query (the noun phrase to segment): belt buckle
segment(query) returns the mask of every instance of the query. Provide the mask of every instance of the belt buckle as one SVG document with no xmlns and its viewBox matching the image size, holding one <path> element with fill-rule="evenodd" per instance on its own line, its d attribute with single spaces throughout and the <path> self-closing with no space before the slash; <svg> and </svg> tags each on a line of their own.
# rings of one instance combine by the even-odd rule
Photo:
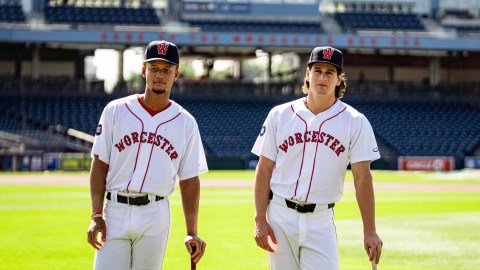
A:
<svg viewBox="0 0 480 270">
<path fill-rule="evenodd" d="M 149 196 L 142 198 L 142 205 L 146 205 L 150 203 L 150 199 L 147 197 Z"/>
<path fill-rule="evenodd" d="M 141 206 L 146 205 L 150 203 L 150 201 L 148 197 L 127 197 L 127 203 L 130 205 Z"/>
<path fill-rule="evenodd" d="M 300 213 L 299 208 L 301 208 L 305 205 L 303 204 L 297 203 L 296 202 L 294 210 L 295 209 L 298 213 L 299 211 Z"/>
</svg>

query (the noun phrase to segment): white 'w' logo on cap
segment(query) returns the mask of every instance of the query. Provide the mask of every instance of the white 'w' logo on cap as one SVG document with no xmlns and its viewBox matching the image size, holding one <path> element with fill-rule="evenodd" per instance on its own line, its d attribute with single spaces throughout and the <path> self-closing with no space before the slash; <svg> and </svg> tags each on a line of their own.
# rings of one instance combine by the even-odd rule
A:
<svg viewBox="0 0 480 270">
<path fill-rule="evenodd" d="M 169 44 L 164 43 L 161 43 L 157 44 L 157 46 L 158 54 L 162 55 L 166 55 L 166 54 L 168 50 Z"/>
<path fill-rule="evenodd" d="M 331 60 L 332 54 L 333 56 L 334 50 L 332 49 L 323 49 L 323 58 L 326 59 Z"/>
</svg>

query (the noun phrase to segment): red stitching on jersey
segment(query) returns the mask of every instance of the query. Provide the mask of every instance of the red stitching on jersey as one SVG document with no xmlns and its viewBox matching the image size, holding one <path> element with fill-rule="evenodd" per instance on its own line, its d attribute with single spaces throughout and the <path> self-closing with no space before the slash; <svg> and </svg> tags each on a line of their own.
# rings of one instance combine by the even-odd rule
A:
<svg viewBox="0 0 480 270">
<path fill-rule="evenodd" d="M 299 174 L 296 184 L 294 195 L 292 198 L 294 198 L 296 195 L 299 183 L 299 181 L 302 171 L 304 159 L 306 144 L 306 142 L 304 138 L 302 157 L 301 164 Z M 294 114 L 297 116 L 304 122 L 305 126 L 305 132 L 309 131 L 308 130 L 308 125 L 306 121 L 294 110 L 293 103 L 291 104 L 291 108 Z"/>
<path fill-rule="evenodd" d="M 130 109 L 126 101 L 125 102 L 125 104 L 127 108 L 130 112 L 131 113 L 141 122 L 142 126 L 142 134 L 144 130 L 144 124 L 142 120 Z M 136 167 L 140 150 L 141 145 L 142 141 L 140 139 L 137 151 L 137 153 L 134 166 L 133 172 L 135 172 Z M 132 179 L 130 179 L 128 183 L 126 188 L 127 192 L 129 191 L 129 187 L 131 183 Z M 124 99 L 126 100 L 126 98 Z"/>
<path fill-rule="evenodd" d="M 146 171 L 145 172 L 144 177 L 142 181 L 142 186 L 141 184 L 140 190 L 139 192 L 141 193 L 145 182 L 149 167 L 150 161 L 151 161 L 151 157 L 153 152 L 154 145 L 153 143 L 151 149 L 148 162 Z M 156 136 L 158 131 L 158 130 L 160 126 L 174 120 L 175 119 L 180 115 L 182 114 L 183 110 L 183 108 L 181 108 L 181 111 L 175 116 L 169 120 L 166 121 L 159 124 L 156 129 L 155 134 Z"/>
<path fill-rule="evenodd" d="M 316 148 L 315 152 L 314 159 L 312 167 L 312 172 L 309 186 L 305 200 L 306 203 L 308 200 L 309 193 L 310 191 L 314 173 L 316 160 L 317 153 L 319 140 L 317 140 L 316 144 Z M 346 110 L 347 107 L 345 106 L 342 110 L 335 115 L 325 120 L 320 124 L 318 132 L 320 133 L 322 127 L 324 123 L 336 117 L 341 113 Z"/>
</svg>

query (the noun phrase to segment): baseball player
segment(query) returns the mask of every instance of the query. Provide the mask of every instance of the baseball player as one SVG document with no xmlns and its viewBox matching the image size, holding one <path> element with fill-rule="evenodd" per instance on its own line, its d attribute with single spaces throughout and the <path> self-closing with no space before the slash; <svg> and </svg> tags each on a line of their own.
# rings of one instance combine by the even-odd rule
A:
<svg viewBox="0 0 480 270">
<path fill-rule="evenodd" d="M 177 45 L 163 40 L 150 42 L 145 50 L 142 74 L 146 81 L 145 92 L 140 95 L 136 94 L 112 101 L 105 107 L 99 122 L 92 151 L 93 158 L 90 175 L 90 180 L 92 207 L 92 220 L 87 233 L 88 241 L 96 250 L 93 269 L 161 269 L 170 230 L 171 220 L 168 196 L 172 193 L 178 175 L 187 232 L 185 243 L 187 250 L 195 264 L 204 255 L 206 243 L 197 236 L 197 228 L 200 186 L 199 175 L 208 171 L 204 152 L 197 124 L 193 116 L 178 104 L 169 99 L 171 87 L 179 75 L 179 55 Z"/>
<path fill-rule="evenodd" d="M 382 242 L 376 232 L 374 213 L 374 194 L 370 169 L 370 162 L 380 157 L 372 128 L 365 116 L 340 100 L 346 89 L 346 78 L 343 69 L 343 55 L 341 51 L 331 47 L 315 47 L 311 53 L 304 81 L 303 90 L 307 96 L 275 107 L 270 112 L 253 147 L 252 152 L 260 157 L 256 171 L 255 194 L 255 238 L 257 245 L 269 252 L 270 269 L 279 270 L 311 270 L 322 269 L 335 270 L 339 269 L 338 246 L 334 221 L 334 205 L 343 196 L 343 188 L 347 165 L 351 164 L 358 204 L 362 215 L 364 231 L 364 246 L 370 260 L 379 263 L 381 253 Z"/>
</svg>

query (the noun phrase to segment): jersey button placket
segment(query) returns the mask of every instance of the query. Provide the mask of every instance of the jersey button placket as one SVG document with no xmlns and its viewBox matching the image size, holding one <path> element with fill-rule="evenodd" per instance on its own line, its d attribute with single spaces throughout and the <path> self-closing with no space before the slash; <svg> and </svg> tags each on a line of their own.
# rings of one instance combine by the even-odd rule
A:
<svg viewBox="0 0 480 270">
<path fill-rule="evenodd" d="M 302 114 L 295 110 L 292 105 L 292 110 L 296 116 L 296 120 L 293 125 L 295 125 L 297 131 L 301 131 L 303 133 L 302 144 L 302 157 L 299 172 L 295 189 L 292 199 L 295 199 L 301 201 L 304 193 L 302 189 L 304 184 L 305 179 L 304 176 L 307 171 L 308 174 L 308 167 L 307 163 L 309 155 L 308 153 L 310 143 L 306 141 L 306 135 L 312 122 L 313 117 L 311 113 L 307 114 L 302 113 Z"/>
<path fill-rule="evenodd" d="M 315 181 L 315 174 L 319 175 L 318 174 L 319 172 L 315 167 L 317 160 L 322 158 L 318 155 L 318 150 L 321 131 L 322 125 L 325 122 L 319 116 L 315 116 L 312 120 L 311 127 L 317 127 L 314 129 L 312 129 L 312 135 L 314 131 L 318 132 L 315 139 L 317 141 L 312 143 L 312 152 L 310 157 L 313 158 L 311 162 L 310 170 L 305 195 L 306 193 L 306 197 L 305 200 L 308 200 L 310 194 L 309 194 L 311 187 L 313 181 Z"/>
</svg>

